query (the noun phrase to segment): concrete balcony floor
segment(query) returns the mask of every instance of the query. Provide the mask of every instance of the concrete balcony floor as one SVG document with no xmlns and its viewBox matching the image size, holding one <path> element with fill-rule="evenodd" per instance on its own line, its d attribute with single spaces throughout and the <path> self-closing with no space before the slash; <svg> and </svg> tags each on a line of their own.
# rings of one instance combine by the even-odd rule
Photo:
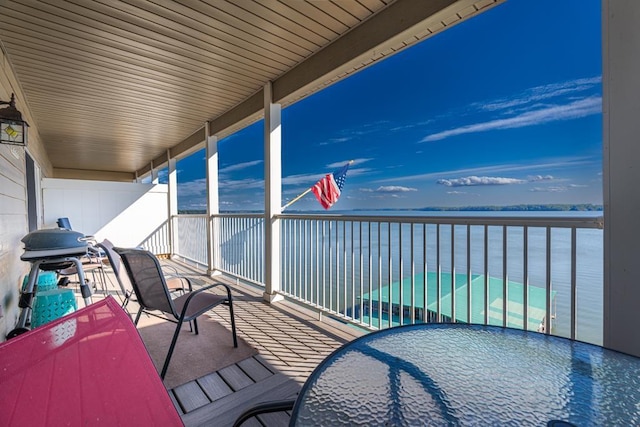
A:
<svg viewBox="0 0 640 427">
<path fill-rule="evenodd" d="M 212 279 L 202 272 L 180 263 L 162 259 L 163 264 L 191 280 L 195 289 L 218 281 L 230 286 L 234 301 L 234 309 L 239 346 L 233 348 L 228 309 L 221 305 L 198 319 L 199 335 L 191 333 L 188 326 L 183 326 L 164 383 L 177 409 L 186 425 L 212 425 L 208 422 L 215 419 L 215 425 L 222 426 L 232 422 L 241 409 L 263 401 L 294 396 L 316 366 L 328 355 L 343 344 L 363 334 L 362 330 L 325 317 L 320 320 L 318 314 L 289 301 L 268 304 L 263 300 L 261 289 L 234 281 L 223 276 L 216 276 Z M 176 324 L 144 314 L 138 323 L 138 330 L 159 373 Z M 261 416 L 247 421 L 246 426 L 265 426 L 288 425 L 288 413 Z M 93 297 L 94 302 L 109 294 L 117 299 L 122 297 L 116 292 L 117 283 L 110 269 L 106 268 L 106 292 L 97 284 Z M 134 300 L 126 307 L 133 319 L 139 307 Z M 221 293 L 225 290 L 218 286 L 212 292 Z M 85 304 L 79 297 L 77 306 L 81 307 Z M 222 397 L 234 402 L 224 402 Z"/>
</svg>

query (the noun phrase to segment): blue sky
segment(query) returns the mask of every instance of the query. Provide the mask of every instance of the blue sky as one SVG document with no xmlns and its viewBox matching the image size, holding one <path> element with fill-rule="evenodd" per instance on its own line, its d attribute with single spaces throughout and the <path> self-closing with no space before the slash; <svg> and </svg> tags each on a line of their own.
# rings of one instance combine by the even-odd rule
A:
<svg viewBox="0 0 640 427">
<path fill-rule="evenodd" d="M 511 0 L 401 52 L 282 110 L 282 180 L 283 204 L 310 187 L 321 178 L 353 159 L 340 200 L 331 210 L 386 208 L 408 209 L 429 206 L 464 206 L 567 203 L 602 203 L 602 163 L 601 0 Z M 263 121 L 259 122 L 219 141 L 221 211 L 263 210 L 264 198 Z M 204 151 L 177 162 L 179 209 L 205 209 Z M 290 210 L 307 211 L 323 210 L 311 193 L 291 206 Z"/>
</svg>

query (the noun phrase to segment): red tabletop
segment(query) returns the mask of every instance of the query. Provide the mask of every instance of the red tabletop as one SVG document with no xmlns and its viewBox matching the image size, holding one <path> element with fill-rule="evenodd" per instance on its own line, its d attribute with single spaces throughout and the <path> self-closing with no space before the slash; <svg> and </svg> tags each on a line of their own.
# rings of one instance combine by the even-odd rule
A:
<svg viewBox="0 0 640 427">
<path fill-rule="evenodd" d="M 0 426 L 117 426 L 170 426 L 183 424 L 161 380 L 133 323 L 112 297 L 108 298 L 0 344 Z"/>
</svg>

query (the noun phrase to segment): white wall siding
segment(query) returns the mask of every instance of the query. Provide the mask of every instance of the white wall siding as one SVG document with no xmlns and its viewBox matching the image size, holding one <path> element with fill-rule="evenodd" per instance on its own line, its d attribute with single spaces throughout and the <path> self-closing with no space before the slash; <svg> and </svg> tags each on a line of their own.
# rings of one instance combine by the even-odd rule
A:
<svg viewBox="0 0 640 427">
<path fill-rule="evenodd" d="M 0 302 L 2 316 L 0 320 L 0 341 L 4 340 L 5 334 L 14 328 L 18 315 L 19 281 L 22 275 L 28 271 L 29 264 L 20 261 L 19 258 L 22 253 L 22 244 L 20 240 L 28 232 L 26 202 L 25 155 L 23 147 L 0 145 Z"/>
<path fill-rule="evenodd" d="M 134 247 L 141 245 L 156 253 L 166 253 L 170 251 L 167 233 L 168 215 L 168 186 L 163 184 L 149 184 L 57 179 L 46 178 L 42 182 L 44 217 L 44 228 L 56 227 L 56 220 L 61 217 L 68 217 L 73 229 L 82 233 L 95 236 L 98 242 L 106 238 L 118 246 Z"/>
</svg>

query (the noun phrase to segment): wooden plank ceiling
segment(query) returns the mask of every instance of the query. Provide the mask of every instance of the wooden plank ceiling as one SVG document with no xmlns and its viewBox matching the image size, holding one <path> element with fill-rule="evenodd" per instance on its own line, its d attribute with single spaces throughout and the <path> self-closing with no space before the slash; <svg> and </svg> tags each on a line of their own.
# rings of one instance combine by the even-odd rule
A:
<svg viewBox="0 0 640 427">
<path fill-rule="evenodd" d="M 157 165 L 166 161 L 167 149 L 174 158 L 203 145 L 205 121 L 211 121 L 211 133 L 223 137 L 261 117 L 264 85 L 272 81 L 275 101 L 287 105 L 411 44 L 487 9 L 501 0 L 104 0 L 0 0 L 0 38 L 23 92 L 56 176 L 63 176 L 71 170 L 140 173 L 147 172 L 152 161 Z"/>
</svg>

